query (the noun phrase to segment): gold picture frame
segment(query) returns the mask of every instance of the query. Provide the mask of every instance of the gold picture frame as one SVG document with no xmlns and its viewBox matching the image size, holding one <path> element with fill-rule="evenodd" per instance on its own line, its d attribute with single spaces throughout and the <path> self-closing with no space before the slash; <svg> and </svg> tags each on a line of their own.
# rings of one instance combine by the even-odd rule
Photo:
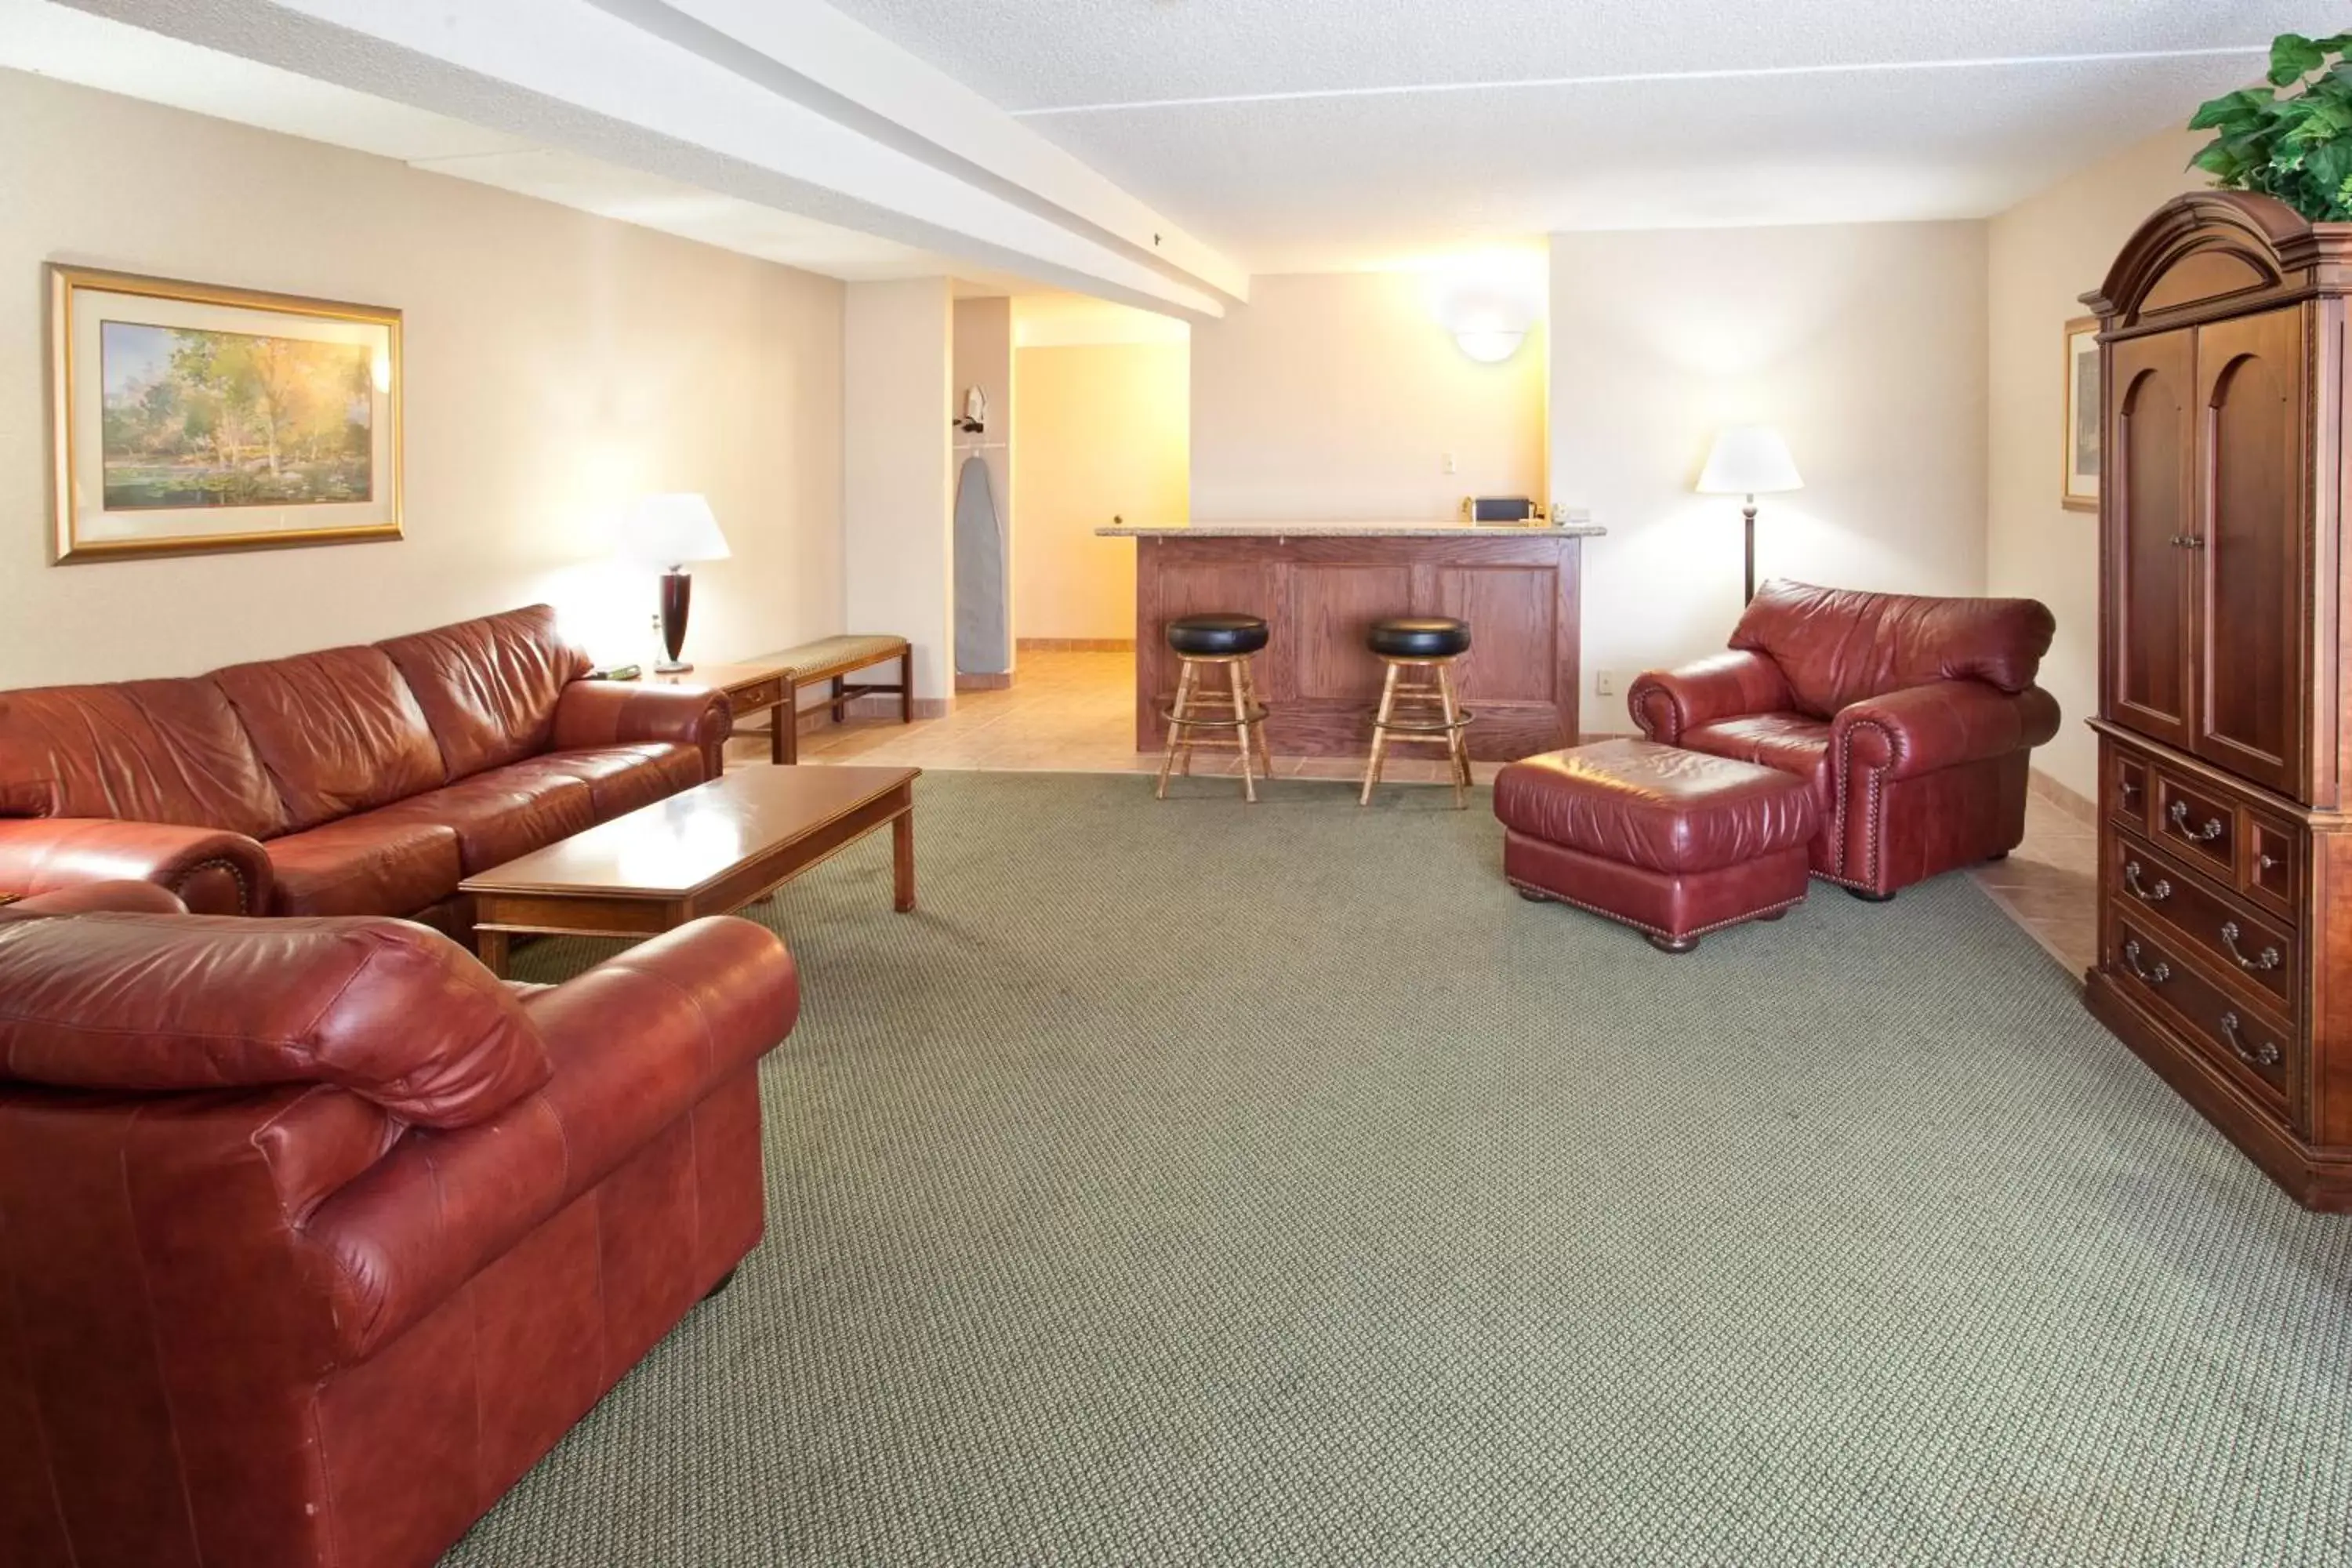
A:
<svg viewBox="0 0 2352 1568">
<path fill-rule="evenodd" d="M 48 265 L 53 491 L 53 561 L 58 563 L 398 539 L 403 536 L 402 313 L 396 310 L 54 264 Z"/>
<path fill-rule="evenodd" d="M 2095 316 L 2068 320 L 2064 331 L 2061 505 L 2067 510 L 2096 512 L 2099 508 L 2099 471 L 2103 408 L 2100 385 L 2101 358 L 2097 336 L 2101 323 Z"/>
</svg>

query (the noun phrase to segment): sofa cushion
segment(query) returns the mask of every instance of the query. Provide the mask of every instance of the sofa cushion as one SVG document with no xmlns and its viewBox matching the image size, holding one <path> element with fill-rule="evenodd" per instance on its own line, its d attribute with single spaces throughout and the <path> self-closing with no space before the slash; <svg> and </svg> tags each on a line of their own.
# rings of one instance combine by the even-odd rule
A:
<svg viewBox="0 0 2352 1568">
<path fill-rule="evenodd" d="M 394 805 L 374 815 L 386 819 L 445 825 L 456 833 L 465 876 L 489 869 L 593 826 L 596 820 L 591 786 L 562 765 L 551 765 L 547 758 L 530 758 L 486 772 Z"/>
<path fill-rule="evenodd" d="M 538 605 L 384 641 L 377 645 L 399 668 L 417 700 L 442 753 L 446 779 L 454 781 L 535 753 L 546 748 L 552 731 L 556 705 L 564 686 L 586 674 L 591 661 L 558 636 L 552 607 Z"/>
<path fill-rule="evenodd" d="M 60 687 L 0 692 L 0 816 L 43 816 L 124 819 L 215 828 L 259 838 L 285 829 L 286 814 L 254 745 L 225 695 L 208 678 Z"/>
<path fill-rule="evenodd" d="M 275 879 L 274 913 L 283 915 L 410 914 L 453 894 L 464 874 L 458 836 L 450 826 L 414 817 L 397 817 L 378 810 L 268 841 L 266 845 Z"/>
<path fill-rule="evenodd" d="M 579 749 L 546 753 L 532 761 L 582 780 L 590 787 L 595 822 L 610 820 L 704 782 L 705 768 L 700 748 L 689 744 L 661 742 Z"/>
<path fill-rule="evenodd" d="M 215 670 L 213 678 L 233 704 L 284 803 L 290 830 L 307 828 L 419 793 L 443 783 L 442 757 L 418 703 L 391 659 L 376 647 L 348 647 Z"/>
<path fill-rule="evenodd" d="M 1769 767 L 1807 781 L 1825 822 L 1835 806 L 1835 792 L 1830 754 L 1831 725 L 1801 713 L 1781 712 L 1745 716 L 1696 726 L 1685 731 L 1678 743 L 1687 749 Z"/>
<path fill-rule="evenodd" d="M 1730 637 L 1731 648 L 1763 653 L 1780 669 L 1799 711 L 1825 720 L 1853 701 L 1943 679 L 1977 679 L 2012 694 L 2030 688 L 2054 633 L 2054 620 L 2045 606 L 2030 599 L 1930 597 L 1835 589 L 1776 579 L 1760 588 Z"/>
<path fill-rule="evenodd" d="M 0 1078 L 60 1087 L 150 1091 L 321 1082 L 345 1089 L 408 1121 L 443 1129 L 477 1123 L 547 1083 L 551 1070 L 546 1045 L 520 1004 L 465 952 L 439 934 L 394 920 L 264 921 L 232 917 L 91 914 L 0 925 L 0 990 L 10 1001 L 0 1019 Z"/>
</svg>

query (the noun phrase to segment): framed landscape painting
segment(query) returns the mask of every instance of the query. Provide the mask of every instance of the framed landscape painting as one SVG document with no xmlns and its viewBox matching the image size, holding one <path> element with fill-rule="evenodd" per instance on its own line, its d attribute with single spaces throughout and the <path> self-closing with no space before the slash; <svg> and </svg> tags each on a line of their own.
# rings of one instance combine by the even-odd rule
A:
<svg viewBox="0 0 2352 1568">
<path fill-rule="evenodd" d="M 401 533 L 401 316 L 398 310 L 51 266 L 52 415 L 55 477 L 55 559 L 61 562 L 399 538 Z"/>
<path fill-rule="evenodd" d="M 2064 332 L 2065 365 L 2063 471 L 2061 503 L 2069 510 L 2096 511 L 2099 505 L 2100 465 L 2103 411 L 2097 319 L 2085 317 L 2068 321 Z"/>
</svg>

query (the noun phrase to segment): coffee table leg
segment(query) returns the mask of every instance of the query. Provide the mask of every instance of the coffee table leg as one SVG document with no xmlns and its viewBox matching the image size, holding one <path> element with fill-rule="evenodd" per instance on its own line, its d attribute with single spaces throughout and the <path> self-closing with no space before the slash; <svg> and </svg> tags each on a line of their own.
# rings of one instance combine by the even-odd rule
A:
<svg viewBox="0 0 2352 1568">
<path fill-rule="evenodd" d="M 476 937 L 479 960 L 493 975 L 502 979 L 507 976 L 509 944 L 509 934 L 504 931 L 478 930 Z"/>
<path fill-rule="evenodd" d="M 910 912 L 916 906 L 915 870 L 913 842 L 913 819 L 911 808 L 892 820 L 894 870 L 894 910 L 898 912 Z"/>
</svg>

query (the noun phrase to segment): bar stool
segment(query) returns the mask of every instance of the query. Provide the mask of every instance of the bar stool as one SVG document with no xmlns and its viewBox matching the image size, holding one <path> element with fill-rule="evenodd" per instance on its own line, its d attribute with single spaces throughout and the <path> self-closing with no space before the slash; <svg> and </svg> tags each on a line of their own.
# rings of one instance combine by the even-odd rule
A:
<svg viewBox="0 0 2352 1568">
<path fill-rule="evenodd" d="M 1444 617 L 1400 617 L 1376 621 L 1370 628 L 1367 646 L 1387 667 L 1381 701 L 1373 723 L 1374 735 L 1359 805 L 1370 805 L 1390 744 L 1443 744 L 1447 748 L 1456 808 L 1466 808 L 1471 775 L 1465 731 L 1474 715 L 1459 706 L 1451 674 L 1453 662 L 1470 648 L 1470 629 L 1465 621 Z"/>
<path fill-rule="evenodd" d="M 1181 661 L 1174 702 L 1160 714 L 1169 724 L 1167 744 L 1155 794 L 1164 801 L 1169 779 L 1181 756 L 1182 773 L 1190 776 L 1196 731 L 1230 731 L 1240 755 L 1245 801 L 1257 801 L 1254 763 L 1262 762 L 1264 774 L 1270 779 L 1272 769 L 1264 730 L 1266 710 L 1256 700 L 1251 656 L 1266 647 L 1270 633 L 1265 619 L 1240 614 L 1204 614 L 1174 618 L 1166 626 L 1167 642 Z M 1224 749 L 1222 740 L 1211 749 Z"/>
</svg>

